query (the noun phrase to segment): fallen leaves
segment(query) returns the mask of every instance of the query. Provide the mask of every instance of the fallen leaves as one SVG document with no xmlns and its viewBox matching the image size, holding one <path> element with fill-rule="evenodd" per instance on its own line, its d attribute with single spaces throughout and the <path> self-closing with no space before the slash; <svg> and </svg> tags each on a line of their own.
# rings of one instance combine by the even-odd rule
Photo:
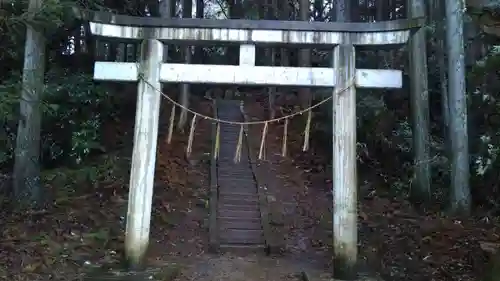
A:
<svg viewBox="0 0 500 281">
<path fill-rule="evenodd" d="M 114 267 L 122 261 L 124 237 L 124 225 L 121 219 L 126 216 L 128 192 L 127 186 L 130 163 L 127 157 L 109 154 L 90 171 L 65 169 L 63 172 L 54 170 L 47 174 L 47 179 L 54 180 L 46 186 L 55 196 L 54 204 L 41 212 L 13 213 L 5 209 L 0 209 L 0 271 L 0 278 L 13 281 L 38 280 L 81 280 L 82 274 L 103 267 Z M 198 221 L 203 221 L 205 203 L 200 207 L 193 206 L 192 201 L 205 200 L 206 173 L 203 169 L 203 162 L 198 162 L 194 167 L 185 160 L 184 153 L 186 142 L 180 134 L 170 144 L 158 143 L 157 180 L 161 188 L 155 188 L 155 202 L 153 208 L 153 220 L 150 240 L 152 245 L 148 260 L 161 260 L 160 256 L 168 256 L 169 252 L 176 252 L 182 255 L 195 255 L 203 251 L 204 242 Z M 209 137 L 210 123 L 200 119 L 193 147 L 193 155 L 202 155 L 211 149 Z M 170 268 L 166 271 L 157 266 L 155 276 L 162 280 L 169 280 L 177 270 Z M 201 104 L 203 110 L 210 111 L 210 107 Z M 169 243 L 169 236 L 177 243 Z M 121 138 L 124 134 L 119 134 L 115 138 Z M 120 124 L 126 127 L 134 128 L 125 124 Z"/>
<path fill-rule="evenodd" d="M 360 255 L 366 259 L 371 268 L 390 280 L 477 280 L 484 269 L 484 252 L 493 252 L 498 250 L 500 242 L 498 225 L 491 221 L 487 221 L 474 217 L 464 220 L 447 217 L 437 211 L 417 212 L 408 201 L 383 195 L 373 191 L 370 198 L 360 198 L 358 210 L 358 225 L 359 229 Z M 331 172 L 326 161 L 325 150 L 317 146 L 305 153 L 301 152 L 302 137 L 300 128 L 290 129 L 288 138 L 290 155 L 294 155 L 293 159 L 272 156 L 280 149 L 280 139 L 279 132 L 282 132 L 282 124 L 274 124 L 270 129 L 268 146 L 269 160 L 280 168 L 274 173 L 287 193 L 293 193 L 299 212 L 295 212 L 292 219 L 286 220 L 289 228 L 287 239 L 290 247 L 301 248 L 292 244 L 301 237 L 308 236 L 314 249 L 308 248 L 308 253 L 321 248 L 328 252 L 326 262 L 331 255 L 330 249 L 331 233 Z M 265 118 L 263 109 L 267 104 L 249 104 L 246 109 L 258 119 Z M 370 169 L 359 174 L 361 183 L 365 177 L 368 182 L 378 176 L 367 173 Z M 277 202 L 286 201 L 288 197 L 277 194 Z M 312 217 L 316 223 L 312 225 L 307 222 L 306 216 Z M 370 187 L 381 190 L 380 181 Z M 307 192 L 300 191 L 302 187 L 309 187 Z"/>
</svg>

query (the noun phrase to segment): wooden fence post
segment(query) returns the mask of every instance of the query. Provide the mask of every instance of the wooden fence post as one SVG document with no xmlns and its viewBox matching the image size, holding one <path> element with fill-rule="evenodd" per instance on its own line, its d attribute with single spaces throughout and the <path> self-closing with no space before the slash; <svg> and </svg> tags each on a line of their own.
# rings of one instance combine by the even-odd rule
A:
<svg viewBox="0 0 500 281">
<path fill-rule="evenodd" d="M 152 204 L 153 190 L 159 117 L 161 96 L 160 71 L 163 54 L 163 44 L 157 40 L 145 39 L 141 45 L 141 55 L 139 59 L 139 72 L 138 91 L 134 135 L 134 145 L 133 149 L 129 191 L 125 247 L 126 260 L 131 268 L 141 267 L 149 242 L 150 223 Z"/>
<path fill-rule="evenodd" d="M 356 164 L 356 87 L 354 77 L 356 73 L 355 64 L 355 50 L 353 45 L 337 45 L 334 50 L 334 65 L 337 75 L 337 79 L 333 99 L 333 196 L 333 231 L 334 263 L 334 278 L 344 280 L 353 280 L 356 276 L 357 244 L 357 187 Z"/>
</svg>

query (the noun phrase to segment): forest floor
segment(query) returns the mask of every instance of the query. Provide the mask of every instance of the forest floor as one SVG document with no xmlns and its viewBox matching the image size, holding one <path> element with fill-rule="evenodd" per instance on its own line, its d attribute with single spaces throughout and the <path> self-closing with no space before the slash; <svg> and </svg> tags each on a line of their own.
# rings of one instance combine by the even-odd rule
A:
<svg viewBox="0 0 500 281">
<path fill-rule="evenodd" d="M 266 145 L 266 160 L 273 164 L 275 174 L 280 181 L 280 187 L 272 191 L 277 201 L 290 202 L 284 210 L 287 248 L 283 257 L 277 258 L 256 256 L 238 257 L 228 255 L 214 256 L 207 253 L 208 225 L 208 166 L 210 158 L 211 123 L 200 118 L 196 128 L 191 161 L 186 160 L 184 154 L 187 143 L 187 134 L 176 133 L 169 145 L 164 136 L 159 139 L 155 190 L 148 267 L 145 279 L 167 280 L 256 281 L 301 280 L 299 271 L 307 271 L 320 280 L 328 280 L 331 264 L 331 173 L 326 164 L 325 150 L 313 144 L 309 151 L 302 152 L 302 131 L 290 126 L 288 139 L 288 154 L 294 157 L 281 157 L 283 124 L 270 124 Z M 109 280 L 103 275 L 112 276 L 114 280 L 128 280 L 125 275 L 114 276 L 112 268 L 116 268 L 122 253 L 124 238 L 123 234 L 126 209 L 129 164 L 123 164 L 123 159 L 130 158 L 131 150 L 124 154 L 108 155 L 91 168 L 80 170 L 60 170 L 45 172 L 47 194 L 51 194 L 55 203 L 41 211 L 26 213 L 13 213 L 4 208 L 0 209 L 0 280 L 82 280 L 84 276 L 96 276 L 87 280 Z M 374 279 L 393 280 L 482 280 L 486 258 L 480 242 L 500 243 L 498 225 L 479 216 L 464 221 L 446 217 L 437 212 L 418 213 L 407 201 L 389 196 L 383 190 L 389 189 L 378 182 L 363 190 L 359 204 L 359 249 L 363 267 Z M 108 131 L 110 138 L 132 140 L 133 120 L 129 123 L 111 124 Z M 261 104 L 255 103 L 248 106 L 247 111 L 252 118 L 265 119 Z M 211 116 L 211 101 L 198 102 L 195 110 Z M 364 183 L 372 177 L 361 174 L 359 182 Z M 252 134 L 260 135 L 261 128 L 255 127 Z M 168 114 L 161 119 L 168 121 Z"/>
</svg>

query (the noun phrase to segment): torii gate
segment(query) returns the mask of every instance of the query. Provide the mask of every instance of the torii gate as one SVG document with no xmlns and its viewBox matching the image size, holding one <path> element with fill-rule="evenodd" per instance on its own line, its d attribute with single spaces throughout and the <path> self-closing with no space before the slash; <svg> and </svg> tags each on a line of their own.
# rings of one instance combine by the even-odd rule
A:
<svg viewBox="0 0 500 281">
<path fill-rule="evenodd" d="M 97 36 L 135 40 L 142 40 L 140 61 L 136 63 L 112 62 L 95 62 L 94 79 L 110 81 L 138 81 L 138 92 L 126 232 L 125 250 L 128 261 L 133 265 L 140 265 L 148 246 L 160 105 L 161 83 L 171 82 L 192 83 L 209 83 L 274 86 L 330 87 L 344 90 L 333 96 L 333 121 L 334 126 L 333 149 L 333 223 L 335 259 L 342 262 L 335 264 L 350 268 L 355 265 L 357 253 L 357 186 L 356 163 L 356 87 L 369 88 L 402 88 L 402 70 L 355 69 L 355 46 L 390 45 L 405 44 L 410 37 L 412 30 L 420 28 L 425 22 L 424 18 L 371 23 L 309 22 L 293 21 L 181 19 L 148 18 L 112 15 L 108 13 L 93 13 L 84 17 L 90 19 L 90 31 Z M 333 67 L 328 68 L 261 66 L 255 66 L 255 45 L 266 45 L 331 46 L 334 51 Z M 180 42 L 196 45 L 213 43 L 224 44 L 240 44 L 240 58 L 238 66 L 163 63 L 163 45 L 161 41 L 172 43 Z"/>
</svg>

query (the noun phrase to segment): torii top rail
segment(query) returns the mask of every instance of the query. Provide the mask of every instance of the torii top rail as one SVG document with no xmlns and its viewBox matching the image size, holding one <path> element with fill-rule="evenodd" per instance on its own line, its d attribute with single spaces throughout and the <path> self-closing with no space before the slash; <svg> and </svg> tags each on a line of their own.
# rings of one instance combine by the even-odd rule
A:
<svg viewBox="0 0 500 281">
<path fill-rule="evenodd" d="M 197 44 L 214 42 L 219 43 L 248 43 L 265 44 L 324 45 L 350 44 L 355 45 L 378 45 L 403 44 L 407 42 L 411 31 L 420 28 L 425 22 L 425 18 L 408 19 L 371 23 L 353 22 L 314 22 L 294 21 L 246 20 L 233 19 L 221 20 L 189 18 L 185 19 L 169 19 L 149 17 L 137 17 L 118 15 L 101 12 L 80 12 L 80 17 L 90 21 L 91 30 L 94 35 L 113 38 L 137 40 L 150 39 L 155 39 L 163 41 L 178 41 Z"/>
<path fill-rule="evenodd" d="M 90 20 L 90 29 L 93 35 L 124 40 L 137 40 L 152 39 L 167 42 L 196 45 L 213 43 L 226 44 L 240 44 L 240 66 L 177 64 L 170 63 L 161 65 L 160 82 L 211 83 L 253 85 L 268 85 L 322 87 L 333 87 L 336 83 L 336 75 L 333 68 L 278 67 L 255 66 L 255 45 L 274 45 L 323 46 L 328 45 L 333 46 L 343 44 L 367 46 L 405 44 L 413 31 L 425 22 L 424 18 L 373 23 L 303 22 L 297 21 L 243 20 L 178 19 L 147 18 L 117 15 L 100 12 L 79 13 L 79 17 Z M 378 88 L 400 88 L 402 84 L 402 76 L 400 70 L 383 70 L 359 69 L 354 73 L 357 87 Z M 94 76 L 97 80 L 129 81 L 137 81 L 139 73 L 137 65 L 130 63 L 96 62 Z"/>
<path fill-rule="evenodd" d="M 148 245 L 154 177 L 159 114 L 162 82 L 239 84 L 244 85 L 274 85 L 335 87 L 332 93 L 333 105 L 333 183 L 334 189 L 333 226 L 335 258 L 348 267 L 354 268 L 357 254 L 357 186 L 356 163 L 356 87 L 373 88 L 402 88 L 402 74 L 401 70 L 355 69 L 355 46 L 386 45 L 405 44 L 411 36 L 411 32 L 423 26 L 425 19 L 421 18 L 373 23 L 306 22 L 296 21 L 180 19 L 147 18 L 113 15 L 105 12 L 77 12 L 78 17 L 90 21 L 90 29 L 93 35 L 124 40 L 142 40 L 141 53 L 138 63 L 110 62 L 95 62 L 94 78 L 98 80 L 129 81 L 138 81 L 138 93 L 130 185 L 125 247 L 127 258 L 134 265 L 139 265 L 143 259 Z M 333 46 L 333 60 L 331 68 L 262 66 L 255 66 L 255 45 L 296 45 L 305 47 Z M 240 56 L 239 65 L 207 65 L 163 63 L 163 42 L 197 45 L 215 43 L 240 45 Z"/>
</svg>

